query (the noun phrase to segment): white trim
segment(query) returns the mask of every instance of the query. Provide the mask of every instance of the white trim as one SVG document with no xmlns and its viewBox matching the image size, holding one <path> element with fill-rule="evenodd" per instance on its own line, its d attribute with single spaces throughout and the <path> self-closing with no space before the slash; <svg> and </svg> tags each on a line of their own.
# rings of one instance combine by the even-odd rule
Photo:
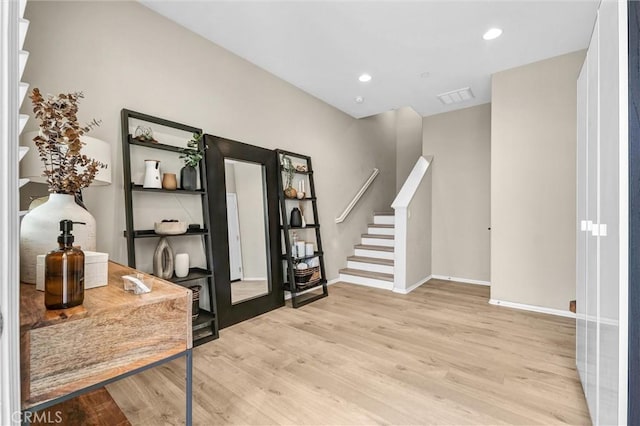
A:
<svg viewBox="0 0 640 426">
<path fill-rule="evenodd" d="M 266 277 L 245 277 L 240 280 L 241 281 L 268 281 Z M 235 282 L 237 282 L 236 280 Z"/>
<path fill-rule="evenodd" d="M 618 397 L 618 424 L 627 424 L 628 406 L 628 270 L 629 264 L 628 243 L 629 229 L 628 224 L 629 220 L 628 211 L 628 160 L 629 156 L 628 125 L 629 121 L 628 108 L 628 7 L 627 1 L 619 1 L 618 6 L 618 27 L 619 87 L 619 196 L 619 313 L 619 322 Z"/>
<path fill-rule="evenodd" d="M 391 205 L 391 207 L 395 209 L 402 208 L 407 208 L 414 196 L 423 178 L 427 171 L 429 166 L 433 161 L 433 155 L 427 156 L 420 156 L 405 182 Z"/>
<path fill-rule="evenodd" d="M 399 288 L 394 288 L 391 290 L 395 293 L 402 294 L 408 294 L 417 288 L 426 283 L 432 278 L 432 275 L 429 275 L 429 276 L 425 278 L 420 280 L 416 283 L 409 287 L 405 289 Z"/>
<path fill-rule="evenodd" d="M 576 318 L 576 314 L 570 311 L 566 311 L 552 308 L 549 308 L 532 305 L 518 303 L 494 299 L 490 299 L 488 303 L 493 305 L 528 311 L 558 316 L 570 318 Z"/>
<path fill-rule="evenodd" d="M 19 251 L 18 212 L 19 208 L 18 179 L 19 146 L 18 139 L 18 104 L 19 92 L 18 31 L 19 5 L 17 1 L 0 1 L 0 91 L 3 95 L 0 99 L 0 173 L 0 240 L 4 246 L 0 253 L 0 308 L 3 316 L 3 331 L 0 337 L 0 424 L 7 425 L 20 424 L 20 418 L 14 414 L 20 412 L 20 363 L 19 340 Z"/>
<path fill-rule="evenodd" d="M 371 175 L 365 182 L 358 192 L 347 206 L 341 215 L 335 218 L 335 223 L 342 223 L 346 218 L 353 208 L 357 203 L 375 179 L 379 173 L 379 169 L 374 168 Z"/>
<path fill-rule="evenodd" d="M 487 281 L 472 279 L 453 277 L 433 274 L 435 275 L 430 276 L 434 279 L 435 279 L 458 282 L 468 284 L 480 285 L 485 286 L 491 286 L 491 282 Z"/>
<path fill-rule="evenodd" d="M 321 287 L 316 287 L 318 288 L 314 288 L 310 289 L 297 293 L 297 295 L 300 295 L 317 290 Z M 291 298 L 291 292 L 285 290 L 284 294 L 284 300 L 290 300 Z M 327 286 L 329 286 L 341 281 L 338 279 L 332 279 L 334 280 L 330 280 L 327 282 Z"/>
</svg>

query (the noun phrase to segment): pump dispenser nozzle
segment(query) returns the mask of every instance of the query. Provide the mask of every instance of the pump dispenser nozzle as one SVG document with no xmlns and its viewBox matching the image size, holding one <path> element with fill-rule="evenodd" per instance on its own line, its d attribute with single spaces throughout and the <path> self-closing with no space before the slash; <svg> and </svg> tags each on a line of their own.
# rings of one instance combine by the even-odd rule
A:
<svg viewBox="0 0 640 426">
<path fill-rule="evenodd" d="M 60 229 L 61 233 L 58 238 L 58 243 L 68 245 L 72 244 L 74 241 L 74 236 L 70 233 L 73 229 L 73 224 L 78 224 L 87 225 L 83 222 L 76 222 L 66 219 L 60 221 Z"/>
</svg>

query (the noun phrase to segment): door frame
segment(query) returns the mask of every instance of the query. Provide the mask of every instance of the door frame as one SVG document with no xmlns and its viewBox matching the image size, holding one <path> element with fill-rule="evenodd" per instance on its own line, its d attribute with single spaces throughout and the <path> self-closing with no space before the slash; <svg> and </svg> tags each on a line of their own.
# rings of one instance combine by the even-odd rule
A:
<svg viewBox="0 0 640 426">
<path fill-rule="evenodd" d="M 0 425 L 20 424 L 20 357 L 19 318 L 19 238 L 18 225 L 19 221 L 18 164 L 18 120 L 19 102 L 18 85 L 19 81 L 18 62 L 18 33 L 19 1 L 0 1 L 0 91 L 3 95 L 0 100 L 0 176 L 0 240 L 2 244 L 0 251 L 0 312 L 2 316 L 0 335 Z"/>
<path fill-rule="evenodd" d="M 284 290 L 282 279 L 280 224 L 278 197 L 278 178 L 279 168 L 275 151 L 216 136 L 205 134 L 204 141 L 207 148 L 205 156 L 209 194 L 209 207 L 213 252 L 214 277 L 219 328 L 224 328 L 245 320 L 284 306 Z M 229 250 L 225 169 L 224 158 L 247 161 L 263 165 L 266 222 L 267 260 L 267 275 L 270 282 L 270 292 L 263 296 L 232 304 L 229 265 Z"/>
</svg>

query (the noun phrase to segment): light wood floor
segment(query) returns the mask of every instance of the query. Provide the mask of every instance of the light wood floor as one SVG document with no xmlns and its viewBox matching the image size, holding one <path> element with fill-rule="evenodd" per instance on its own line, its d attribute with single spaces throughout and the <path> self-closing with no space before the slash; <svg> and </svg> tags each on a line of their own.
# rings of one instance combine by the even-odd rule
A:
<svg viewBox="0 0 640 426">
<path fill-rule="evenodd" d="M 231 283 L 231 296 L 232 304 L 240 303 L 240 302 L 260 296 L 267 294 L 269 290 L 268 280 L 242 280 Z"/>
<path fill-rule="evenodd" d="M 340 283 L 330 287 L 330 296 L 295 311 L 288 306 L 221 331 L 220 339 L 194 349 L 194 425 L 304 424 L 329 425 L 374 424 L 486 424 L 591 424 L 574 364 L 574 320 L 489 305 L 487 287 L 433 280 L 407 295 Z M 179 361 L 115 383 L 107 388 L 133 425 L 182 424 L 184 414 L 184 361 Z"/>
</svg>

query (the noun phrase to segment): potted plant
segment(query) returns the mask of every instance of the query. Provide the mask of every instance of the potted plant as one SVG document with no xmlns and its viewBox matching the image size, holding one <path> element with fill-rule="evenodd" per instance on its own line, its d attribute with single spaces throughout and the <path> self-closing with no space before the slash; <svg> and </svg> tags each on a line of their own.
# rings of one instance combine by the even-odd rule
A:
<svg viewBox="0 0 640 426">
<path fill-rule="evenodd" d="M 181 170 L 180 177 L 181 175 L 181 188 L 185 190 L 197 190 L 197 170 L 196 168 L 204 156 L 204 154 L 206 147 L 202 146 L 202 141 L 203 135 L 200 133 L 194 133 L 191 140 L 187 144 L 187 148 L 182 148 L 180 158 L 184 160 L 185 165 Z"/>
<path fill-rule="evenodd" d="M 282 157 L 282 164 L 284 172 L 286 173 L 285 178 L 285 184 L 284 193 L 287 198 L 296 198 L 297 194 L 296 189 L 292 187 L 293 180 L 296 170 L 292 163 L 291 159 L 286 155 Z"/>
<path fill-rule="evenodd" d="M 84 97 L 81 92 L 43 96 L 37 87 L 30 93 L 35 117 L 39 122 L 39 133 L 33 140 L 44 166 L 43 176 L 46 180 L 50 194 L 48 201 L 31 210 L 22 220 L 20 233 L 21 243 L 20 247 L 21 279 L 26 282 L 35 283 L 37 256 L 55 249 L 60 220 L 66 219 L 84 223 L 74 230 L 75 243 L 85 250 L 96 251 L 96 221 L 88 211 L 76 204 L 75 196 L 92 183 L 99 169 L 107 166 L 82 154 L 82 148 L 85 144 L 82 140 L 82 136 L 101 123 L 95 120 L 84 126 L 79 124 L 77 116 L 79 99 Z"/>
</svg>

